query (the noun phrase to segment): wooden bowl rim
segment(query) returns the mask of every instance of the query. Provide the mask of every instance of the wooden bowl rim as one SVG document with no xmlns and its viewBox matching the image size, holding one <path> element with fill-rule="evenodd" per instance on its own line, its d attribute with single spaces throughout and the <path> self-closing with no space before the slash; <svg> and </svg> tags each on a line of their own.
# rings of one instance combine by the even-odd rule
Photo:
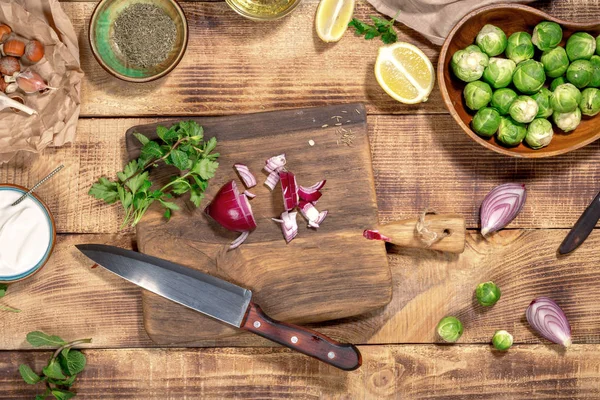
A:
<svg viewBox="0 0 600 400">
<path fill-rule="evenodd" d="M 597 29 L 600 24 L 600 20 L 593 22 L 586 23 L 570 22 L 552 16 L 532 7 L 520 4 L 511 4 L 505 3 L 485 6 L 472 11 L 463 17 L 452 29 L 443 44 L 438 60 L 437 73 L 437 77 L 441 94 L 446 107 L 454 119 L 468 136 L 481 145 L 491 150 L 501 154 L 519 158 L 543 158 L 561 155 L 586 146 L 600 138 L 600 130 L 593 136 L 577 143 L 567 148 L 551 151 L 537 151 L 529 153 L 518 153 L 513 151 L 509 148 L 502 147 L 482 138 L 474 132 L 463 121 L 458 115 L 448 93 L 444 78 L 445 73 L 444 69 L 445 61 L 451 41 L 458 30 L 467 22 L 474 17 L 492 10 L 509 9 L 517 10 L 534 14 L 547 20 L 555 22 L 559 24 L 580 30 Z"/>
<path fill-rule="evenodd" d="M 182 24 L 184 32 L 183 42 L 178 54 L 171 65 L 163 71 L 155 75 L 141 78 L 130 77 L 119 73 L 110 68 L 101 58 L 97 52 L 95 42 L 92 37 L 93 32 L 92 27 L 96 19 L 99 7 L 113 0 L 100 0 L 96 6 L 90 18 L 88 29 L 88 41 L 94 57 L 102 68 L 111 75 L 124 81 L 136 83 L 144 83 L 157 80 L 172 72 L 179 64 L 183 58 L 186 52 L 189 40 L 189 32 L 188 21 L 182 8 L 176 0 L 168 0 L 177 10 L 182 20 Z"/>
<path fill-rule="evenodd" d="M 6 284 L 10 284 L 24 280 L 30 278 L 36 274 L 45 267 L 52 255 L 55 247 L 57 234 L 56 226 L 54 217 L 52 213 L 46 203 L 35 193 L 30 193 L 44 208 L 46 212 L 49 217 L 52 229 L 51 244 L 50 248 L 44 261 L 39 267 L 29 274 L 20 278 L 12 280 L 6 280 L 0 279 L 0 283 Z M 16 184 L 4 183 L 0 183 L 0 188 L 5 187 L 18 189 L 24 193 L 26 193 L 30 190 L 22 186 Z"/>
</svg>

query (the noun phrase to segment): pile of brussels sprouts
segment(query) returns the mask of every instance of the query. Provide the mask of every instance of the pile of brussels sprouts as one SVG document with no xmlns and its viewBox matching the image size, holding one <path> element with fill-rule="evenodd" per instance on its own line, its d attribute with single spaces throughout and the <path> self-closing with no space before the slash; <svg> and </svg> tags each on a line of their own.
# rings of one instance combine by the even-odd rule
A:
<svg viewBox="0 0 600 400">
<path fill-rule="evenodd" d="M 454 53 L 450 66 L 457 78 L 469 83 L 465 86 L 463 93 L 467 107 L 476 112 L 471 123 L 472 129 L 479 135 L 486 138 L 496 135 L 498 141 L 507 147 L 517 146 L 523 141 L 533 149 L 539 149 L 550 144 L 554 133 L 553 127 L 548 118 L 552 117 L 555 125 L 565 133 L 573 131 L 581 122 L 582 115 L 593 116 L 600 112 L 600 67 L 600 35 L 596 38 L 585 32 L 574 33 L 568 39 L 565 47 L 560 47 L 563 35 L 560 25 L 554 22 L 543 21 L 534 28 L 533 36 L 526 32 L 516 32 L 508 37 L 500 28 L 489 24 L 484 26 L 476 37 L 476 43 Z M 538 50 L 539 61 L 535 60 L 536 46 Z M 499 57 L 504 53 L 506 58 Z"/>
</svg>

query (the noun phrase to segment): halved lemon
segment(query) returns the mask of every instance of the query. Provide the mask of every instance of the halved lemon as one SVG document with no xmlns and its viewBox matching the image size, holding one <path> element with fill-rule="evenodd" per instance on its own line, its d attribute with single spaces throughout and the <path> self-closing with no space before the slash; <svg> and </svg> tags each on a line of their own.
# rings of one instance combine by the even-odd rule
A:
<svg viewBox="0 0 600 400">
<path fill-rule="evenodd" d="M 375 67 L 375 75 L 379 84 L 391 97 L 400 102 L 408 104 L 414 104 L 427 101 L 435 82 L 435 75 L 433 65 L 426 55 L 418 48 L 411 44 L 403 42 L 397 42 L 380 48 Z"/>
<path fill-rule="evenodd" d="M 315 20 L 315 26 L 318 37 L 325 42 L 335 42 L 339 41 L 345 32 L 352 17 L 355 5 L 355 0 L 321 0 L 318 7 Z"/>
</svg>

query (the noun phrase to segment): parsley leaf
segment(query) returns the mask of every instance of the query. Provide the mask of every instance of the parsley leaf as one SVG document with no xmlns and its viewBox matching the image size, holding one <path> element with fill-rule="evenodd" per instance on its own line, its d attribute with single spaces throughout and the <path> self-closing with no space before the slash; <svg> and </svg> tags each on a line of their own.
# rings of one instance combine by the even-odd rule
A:
<svg viewBox="0 0 600 400">
<path fill-rule="evenodd" d="M 370 17 L 373 23 L 372 25 L 361 21 L 355 18 L 353 18 L 347 26 L 354 28 L 356 36 L 364 36 L 365 40 L 370 40 L 376 37 L 380 37 L 385 44 L 395 43 L 398 39 L 397 34 L 393 26 L 396 19 L 400 11 L 399 10 L 395 17 L 389 21 L 380 17 L 372 16 Z"/>
</svg>

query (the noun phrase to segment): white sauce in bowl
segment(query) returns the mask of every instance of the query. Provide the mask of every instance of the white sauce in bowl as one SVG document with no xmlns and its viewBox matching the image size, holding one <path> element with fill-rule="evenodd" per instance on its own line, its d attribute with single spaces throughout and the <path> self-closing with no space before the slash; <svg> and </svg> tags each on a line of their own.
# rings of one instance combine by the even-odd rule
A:
<svg viewBox="0 0 600 400">
<path fill-rule="evenodd" d="M 23 192 L 9 187 L 0 187 L 0 280 L 8 280 L 21 278 L 21 275 L 30 271 L 45 258 L 51 245 L 52 236 L 52 230 L 47 212 L 38 201 L 29 197 L 16 206 L 11 206 L 12 203 L 22 196 Z"/>
</svg>

